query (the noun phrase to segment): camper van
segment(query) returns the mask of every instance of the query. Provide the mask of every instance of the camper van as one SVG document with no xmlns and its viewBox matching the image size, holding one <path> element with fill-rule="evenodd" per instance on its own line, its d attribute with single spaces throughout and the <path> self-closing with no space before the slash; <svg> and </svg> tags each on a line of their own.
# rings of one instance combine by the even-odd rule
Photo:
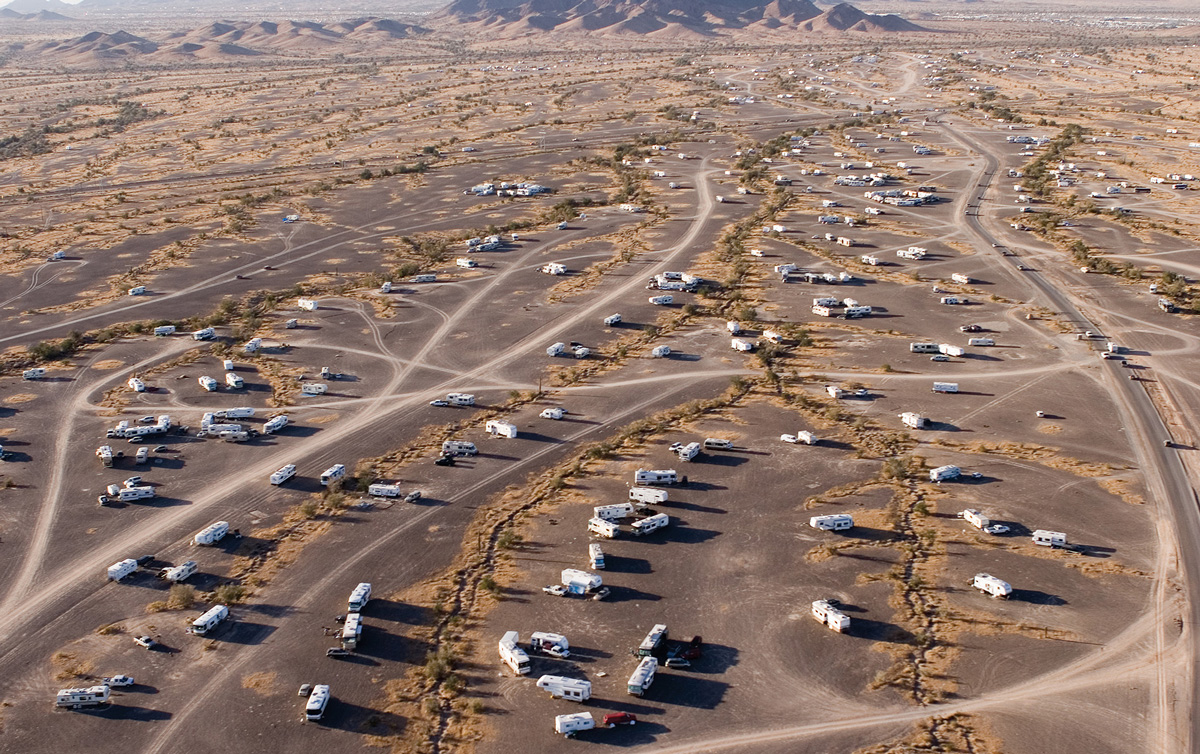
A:
<svg viewBox="0 0 1200 754">
<path fill-rule="evenodd" d="M 595 722 L 590 712 L 583 712 L 572 714 L 555 716 L 554 728 L 556 733 L 562 734 L 569 738 L 581 731 L 591 730 L 595 728 Z"/>
<path fill-rule="evenodd" d="M 627 682 L 627 692 L 632 695 L 641 697 L 649 688 L 653 682 L 658 665 L 658 659 L 652 656 L 644 656 Z"/>
<path fill-rule="evenodd" d="M 631 487 L 628 494 L 628 499 L 633 502 L 648 505 L 662 504 L 668 501 L 669 497 L 667 490 L 654 489 L 645 487 Z"/>
<path fill-rule="evenodd" d="M 971 585 L 994 598 L 1008 598 L 1012 592 L 1012 587 L 1006 582 L 1000 579 L 985 573 L 976 574 Z"/>
<path fill-rule="evenodd" d="M 544 653 L 562 659 L 569 658 L 570 654 L 568 641 L 566 637 L 560 634 L 547 632 L 532 632 L 530 640 L 530 651 Z"/>
<path fill-rule="evenodd" d="M 194 340 L 201 341 L 212 339 L 215 335 L 215 329 L 211 327 L 207 327 L 193 332 L 191 334 Z"/>
<path fill-rule="evenodd" d="M 825 600 L 820 600 L 812 602 L 812 614 L 817 621 L 840 633 L 846 631 L 850 625 L 850 618 Z"/>
<path fill-rule="evenodd" d="M 659 513 L 633 523 L 632 528 L 634 536 L 642 536 L 665 527 L 669 525 L 670 519 L 666 513 Z"/>
<path fill-rule="evenodd" d="M 442 453 L 457 456 L 472 456 L 477 455 L 478 450 L 473 442 L 454 440 L 447 440 L 442 443 Z"/>
<path fill-rule="evenodd" d="M 109 702 L 111 688 L 105 684 L 85 688 L 72 688 L 62 689 L 57 692 L 56 701 L 56 707 L 78 709 L 84 707 L 98 706 Z"/>
<path fill-rule="evenodd" d="M 196 635 L 205 635 L 227 618 L 229 612 L 227 607 L 223 605 L 217 605 L 211 608 L 198 618 L 193 621 L 189 629 L 189 632 Z"/>
<path fill-rule="evenodd" d="M 119 581 L 130 574 L 136 571 L 138 567 L 137 561 L 133 559 L 125 559 L 112 565 L 107 568 L 107 576 L 110 581 Z"/>
<path fill-rule="evenodd" d="M 528 655 L 519 646 L 519 634 L 515 631 L 508 631 L 501 638 L 498 645 L 499 655 L 502 662 L 518 675 L 527 675 L 530 671 L 530 663 Z"/>
<path fill-rule="evenodd" d="M 140 392 L 145 392 L 146 388 L 144 381 L 136 377 L 131 377 L 128 381 L 128 387 L 135 392 L 142 393 Z"/>
<path fill-rule="evenodd" d="M 202 376 L 197 379 L 199 384 L 205 391 L 212 392 L 217 391 L 219 386 L 217 381 L 213 378 L 209 376 Z"/>
<path fill-rule="evenodd" d="M 561 698 L 569 701 L 584 702 L 591 698 L 591 683 L 585 680 L 549 675 L 544 675 L 537 680 L 536 684 L 538 688 L 549 692 L 552 698 Z"/>
<path fill-rule="evenodd" d="M 639 469 L 635 471 L 634 485 L 673 485 L 679 483 L 679 478 L 675 470 L 647 470 Z"/>
<path fill-rule="evenodd" d="M 229 524 L 225 521 L 218 521 L 206 527 L 194 535 L 193 540 L 194 544 L 199 545 L 214 545 L 223 539 L 227 534 L 229 530 Z"/>
<path fill-rule="evenodd" d="M 335 464 L 322 473 L 320 479 L 321 486 L 327 486 L 345 477 L 346 469 L 343 464 Z"/>
<path fill-rule="evenodd" d="M 1034 544 L 1051 547 L 1063 547 L 1067 545 L 1067 536 L 1065 533 L 1046 530 L 1037 530 L 1033 532 L 1032 537 Z"/>
<path fill-rule="evenodd" d="M 347 616 L 342 628 L 340 637 L 340 642 L 342 649 L 349 650 L 355 650 L 360 640 L 363 630 L 363 625 L 361 613 L 357 612 L 351 612 Z"/>
<path fill-rule="evenodd" d="M 619 526 L 612 521 L 594 517 L 588 520 L 588 532 L 606 538 L 615 538 L 619 532 Z"/>
<path fill-rule="evenodd" d="M 372 584 L 368 582 L 363 582 L 358 584 L 352 592 L 348 600 L 347 607 L 347 613 L 359 613 L 370 601 L 372 590 Z"/>
<path fill-rule="evenodd" d="M 225 376 L 225 382 L 228 387 L 232 389 L 240 389 L 244 387 L 244 381 L 242 377 L 233 372 L 227 372 Z"/>
<path fill-rule="evenodd" d="M 812 528 L 824 531 L 841 531 L 850 529 L 854 526 L 853 517 L 849 514 L 832 514 L 811 517 L 809 523 Z"/>
<path fill-rule="evenodd" d="M 589 545 L 589 567 L 593 570 L 605 570 L 605 565 L 604 554 L 601 546 L 597 543 L 593 543 Z"/>
<path fill-rule="evenodd" d="M 313 689 L 306 704 L 305 711 L 305 719 L 311 721 L 317 721 L 321 719 L 327 707 L 330 698 L 330 685 L 318 684 Z"/>
</svg>

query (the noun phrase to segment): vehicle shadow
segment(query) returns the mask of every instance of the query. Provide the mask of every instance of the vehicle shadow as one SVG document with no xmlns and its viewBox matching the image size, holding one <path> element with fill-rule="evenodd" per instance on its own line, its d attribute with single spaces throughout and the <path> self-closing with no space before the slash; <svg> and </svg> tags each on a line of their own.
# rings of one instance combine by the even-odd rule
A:
<svg viewBox="0 0 1200 754">
<path fill-rule="evenodd" d="M 363 612 L 364 617 L 411 625 L 426 625 L 433 621 L 434 614 L 431 609 L 400 601 L 385 599 L 372 599 L 367 605 Z"/>
<path fill-rule="evenodd" d="M 913 634 L 903 627 L 896 624 L 867 618 L 854 617 L 845 635 L 876 642 L 883 642 L 897 644 L 912 644 L 915 638 Z M 849 612 L 851 611 L 844 606 L 839 609 Z"/>
<path fill-rule="evenodd" d="M 654 572 L 649 560 L 642 558 L 635 558 L 631 557 L 614 555 L 606 553 L 604 557 L 605 565 L 604 570 L 617 573 L 648 574 Z"/>
<path fill-rule="evenodd" d="M 1059 606 L 1068 604 L 1068 601 L 1059 596 L 1036 590 L 1022 589 L 1013 589 L 1009 596 L 1009 601 L 1015 601 L 1026 602 L 1031 604 Z"/>
<path fill-rule="evenodd" d="M 219 631 L 214 635 L 209 635 L 204 638 L 213 638 L 226 643 L 250 646 L 260 645 L 278 629 L 274 625 L 255 623 L 247 621 L 239 620 L 232 624 L 224 631 Z"/>
<path fill-rule="evenodd" d="M 80 710 L 80 712 L 102 715 L 107 718 L 145 722 L 161 721 L 171 719 L 173 713 L 162 710 L 156 710 L 134 705 L 112 704 L 107 711 L 103 710 Z"/>
<path fill-rule="evenodd" d="M 666 503 L 657 504 L 661 507 L 669 507 L 681 510 L 686 510 L 705 513 L 711 513 L 724 514 L 728 512 L 723 509 L 681 501 L 668 500 Z"/>
<path fill-rule="evenodd" d="M 604 601 L 614 603 L 618 602 L 639 601 L 656 602 L 662 599 L 660 595 L 649 593 L 629 587 L 621 586 L 610 586 L 610 593 Z"/>
<path fill-rule="evenodd" d="M 528 440 L 536 442 L 543 442 L 555 444 L 562 444 L 564 440 L 537 432 L 521 431 L 517 438 L 524 440 Z"/>
<path fill-rule="evenodd" d="M 349 732 L 362 733 L 374 732 L 381 735 L 390 735 L 404 727 L 406 720 L 400 715 L 347 702 L 336 697 L 331 698 L 321 721 L 307 721 L 308 723 Z"/>
<path fill-rule="evenodd" d="M 664 671 L 661 667 L 655 677 L 654 683 L 646 693 L 646 699 L 658 700 L 678 706 L 702 709 L 714 709 L 721 703 L 729 687 L 728 683 L 700 677 L 695 674 L 675 671 Z"/>
</svg>

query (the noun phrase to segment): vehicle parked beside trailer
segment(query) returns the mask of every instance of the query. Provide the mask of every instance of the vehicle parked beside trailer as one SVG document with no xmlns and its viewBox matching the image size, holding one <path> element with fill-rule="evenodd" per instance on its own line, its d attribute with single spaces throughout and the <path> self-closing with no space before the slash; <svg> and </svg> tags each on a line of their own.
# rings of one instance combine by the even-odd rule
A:
<svg viewBox="0 0 1200 754">
<path fill-rule="evenodd" d="M 547 632 L 532 632 L 530 642 L 530 651 L 544 653 L 560 659 L 570 658 L 569 643 L 566 637 L 560 634 Z"/>
</svg>

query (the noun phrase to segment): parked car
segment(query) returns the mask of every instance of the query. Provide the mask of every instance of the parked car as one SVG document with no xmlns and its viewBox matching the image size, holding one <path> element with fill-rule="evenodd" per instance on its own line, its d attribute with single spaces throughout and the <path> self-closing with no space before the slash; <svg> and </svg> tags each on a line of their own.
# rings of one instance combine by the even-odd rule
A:
<svg viewBox="0 0 1200 754">
<path fill-rule="evenodd" d="M 614 712 L 605 714 L 602 720 L 602 724 L 607 727 L 614 727 L 619 724 L 627 724 L 631 725 L 636 724 L 638 718 L 634 714 L 626 712 Z"/>
<path fill-rule="evenodd" d="M 157 420 L 155 416 L 151 415 L 141 416 L 137 421 L 141 424 L 154 424 Z"/>
<path fill-rule="evenodd" d="M 332 647 L 327 649 L 326 654 L 327 657 L 338 657 L 347 656 L 351 654 L 349 650 L 338 647 Z"/>
<path fill-rule="evenodd" d="M 542 592 L 556 596 L 564 596 L 567 592 L 566 587 L 559 584 L 555 584 L 553 585 L 549 585 L 542 588 Z"/>
<path fill-rule="evenodd" d="M 127 489 L 140 485 L 142 481 L 142 476 L 134 475 L 124 480 L 123 485 Z"/>
<path fill-rule="evenodd" d="M 143 635 L 134 638 L 134 640 L 137 645 L 149 650 L 155 649 L 159 644 L 151 637 L 147 635 Z"/>
<path fill-rule="evenodd" d="M 669 668 L 685 668 L 690 667 L 691 664 L 689 660 L 681 657 L 668 657 L 665 662 L 665 666 Z"/>
<path fill-rule="evenodd" d="M 408 503 L 413 503 L 421 499 L 422 495 L 422 492 L 418 490 L 414 490 L 405 496 L 404 501 Z"/>
<path fill-rule="evenodd" d="M 949 356 L 945 354 L 936 354 L 930 357 L 930 361 L 940 362 L 944 362 L 949 361 Z"/>
<path fill-rule="evenodd" d="M 453 456 L 448 454 L 442 456 L 435 460 L 435 465 L 442 466 L 455 466 L 455 460 Z"/>
<path fill-rule="evenodd" d="M 440 407 L 445 407 L 451 405 L 445 400 L 437 399 L 439 400 L 434 400 L 430 402 L 429 406 Z"/>
<path fill-rule="evenodd" d="M 1002 524 L 992 524 L 983 528 L 983 532 L 993 535 L 1000 535 L 1008 533 L 1011 529 L 1007 526 Z"/>
<path fill-rule="evenodd" d="M 135 681 L 132 676 L 124 675 L 115 675 L 117 676 L 103 678 L 102 683 L 111 687 L 125 687 L 134 685 Z"/>
<path fill-rule="evenodd" d="M 302 697 L 306 697 L 310 695 L 312 690 L 312 684 L 306 683 L 299 686 L 298 696 Z"/>
</svg>

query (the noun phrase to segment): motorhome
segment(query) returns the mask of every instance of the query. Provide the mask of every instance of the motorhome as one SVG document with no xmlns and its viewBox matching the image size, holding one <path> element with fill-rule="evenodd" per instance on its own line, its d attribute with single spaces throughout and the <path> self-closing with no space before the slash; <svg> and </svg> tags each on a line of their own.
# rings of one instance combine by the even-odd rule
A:
<svg viewBox="0 0 1200 754">
<path fill-rule="evenodd" d="M 840 633 L 848 630 L 850 623 L 850 618 L 825 600 L 817 600 L 812 603 L 812 615 L 819 622 Z"/>
<path fill-rule="evenodd" d="M 614 538 L 618 535 L 620 530 L 618 525 L 612 521 L 600 518 L 594 517 L 588 520 L 588 532 L 609 539 Z"/>
<path fill-rule="evenodd" d="M 206 527 L 195 534 L 193 538 L 194 545 L 214 545 L 223 539 L 227 534 L 229 530 L 229 523 L 225 521 L 218 521 Z"/>
<path fill-rule="evenodd" d="M 223 605 L 216 605 L 194 620 L 189 628 L 189 632 L 196 635 L 206 635 L 228 617 L 229 612 L 227 607 Z"/>
<path fill-rule="evenodd" d="M 107 683 L 85 688 L 72 688 L 62 689 L 57 692 L 56 701 L 56 707 L 79 709 L 83 707 L 99 706 L 109 702 L 111 690 Z"/>
<path fill-rule="evenodd" d="M 314 686 L 305 706 L 305 719 L 311 721 L 316 721 L 320 720 L 325 712 L 330 699 L 330 685 L 319 684 Z"/>
<path fill-rule="evenodd" d="M 915 353 L 939 353 L 939 344 L 930 342 L 914 342 L 909 345 L 910 352 Z"/>
<path fill-rule="evenodd" d="M 561 659 L 570 658 L 569 643 L 566 637 L 560 634 L 547 632 L 532 632 L 530 639 L 530 651 L 545 653 Z"/>
<path fill-rule="evenodd" d="M 107 578 L 111 581 L 119 581 L 137 570 L 138 566 L 137 561 L 133 559 L 125 559 L 115 563 L 107 568 Z"/>
<path fill-rule="evenodd" d="M 635 522 L 631 525 L 633 536 L 643 536 L 657 530 L 665 527 L 669 525 L 670 521 L 668 514 L 664 513 L 659 513 L 640 520 Z"/>
<path fill-rule="evenodd" d="M 588 550 L 589 556 L 589 567 L 594 570 L 605 570 L 605 563 L 604 553 L 600 544 L 596 543 L 591 543 Z"/>
<path fill-rule="evenodd" d="M 198 378 L 198 382 L 204 391 L 212 392 L 217 391 L 219 386 L 217 381 L 213 378 L 209 376 L 202 376 Z"/>
<path fill-rule="evenodd" d="M 33 368 L 22 371 L 22 376 L 24 380 L 37 380 L 42 378 L 46 374 L 46 369 L 42 368 Z"/>
<path fill-rule="evenodd" d="M 945 465 L 930 470 L 928 479 L 932 482 L 940 482 L 955 479 L 961 476 L 961 469 L 953 465 Z"/>
<path fill-rule="evenodd" d="M 530 671 L 530 661 L 526 652 L 519 647 L 519 634 L 515 631 L 508 631 L 501 638 L 498 645 L 499 656 L 502 662 L 518 675 L 527 675 Z"/>
<path fill-rule="evenodd" d="M 653 683 L 658 664 L 657 657 L 647 656 L 642 658 L 637 667 L 630 677 L 627 683 L 627 692 L 632 695 L 642 697 Z"/>
<path fill-rule="evenodd" d="M 372 584 L 368 582 L 362 582 L 357 585 L 352 592 L 348 600 L 347 607 L 347 613 L 353 613 L 360 612 L 369 603 L 372 591 Z"/>
<path fill-rule="evenodd" d="M 647 470 L 639 469 L 635 471 L 634 485 L 673 485 L 679 483 L 679 478 L 676 470 Z"/>
<path fill-rule="evenodd" d="M 342 630 L 339 638 L 342 649 L 352 651 L 356 649 L 361 637 L 363 630 L 362 614 L 358 612 L 349 612 L 342 626 Z"/>
<path fill-rule="evenodd" d="M 228 387 L 232 389 L 240 389 L 244 387 L 244 381 L 242 377 L 233 372 L 227 372 L 225 375 L 225 382 Z"/>
<path fill-rule="evenodd" d="M 968 338 L 968 345 L 976 347 L 987 347 L 996 345 L 994 339 L 983 337 Z"/>
<path fill-rule="evenodd" d="M 442 443 L 441 450 L 443 454 L 459 456 L 473 456 L 478 454 L 477 448 L 473 442 L 454 440 L 447 440 Z"/>
<path fill-rule="evenodd" d="M 194 340 L 201 341 L 212 339 L 215 335 L 215 329 L 212 327 L 206 327 L 190 333 Z"/>
<path fill-rule="evenodd" d="M 1032 541 L 1038 545 L 1052 547 L 1065 547 L 1067 544 L 1067 534 L 1060 532 L 1039 529 L 1034 531 L 1032 535 Z"/>
<path fill-rule="evenodd" d="M 658 654 L 665 649 L 669 634 L 667 625 L 663 624 L 655 624 L 644 638 L 637 649 L 634 654 L 639 657 L 646 657 Z"/>
<path fill-rule="evenodd" d="M 700 454 L 702 445 L 698 442 L 691 442 L 679 447 L 676 453 L 680 460 L 685 462 L 690 461 Z"/>
<path fill-rule="evenodd" d="M 985 573 L 975 574 L 972 584 L 975 588 L 995 598 L 1008 598 L 1012 592 L 1012 587 L 1006 582 L 998 578 Z"/>
<path fill-rule="evenodd" d="M 145 382 L 136 377 L 131 377 L 128 381 L 128 387 L 135 392 L 142 393 L 140 392 L 145 392 L 146 388 Z"/>
<path fill-rule="evenodd" d="M 628 499 L 633 502 L 648 505 L 662 504 L 668 501 L 669 497 L 667 490 L 662 490 L 644 487 L 630 487 L 628 495 Z"/>
<path fill-rule="evenodd" d="M 141 286 L 140 285 L 128 289 L 128 295 L 133 296 L 137 296 L 144 295 L 147 290 L 145 286 Z"/>
<path fill-rule="evenodd" d="M 546 348 L 546 355 L 553 357 L 563 354 L 566 348 L 566 344 L 562 342 L 557 342 Z"/>
<path fill-rule="evenodd" d="M 929 421 L 926 417 L 914 412 L 904 412 L 900 417 L 904 425 L 914 429 L 926 429 L 929 425 Z"/>
<path fill-rule="evenodd" d="M 607 317 L 603 319 L 603 324 L 610 327 L 622 323 L 622 317 L 618 312 Z"/>
<path fill-rule="evenodd" d="M 569 701 L 584 702 L 591 698 L 591 683 L 586 680 L 576 679 L 551 675 L 544 675 L 537 680 L 536 684 L 539 689 L 549 692 L 552 698 L 561 698 Z"/>
<path fill-rule="evenodd" d="M 344 478 L 346 474 L 346 467 L 342 464 L 335 464 L 322 473 L 320 479 L 321 486 L 327 486 Z"/>
<path fill-rule="evenodd" d="M 841 531 L 850 529 L 854 526 L 853 517 L 849 514 L 830 514 L 810 517 L 809 524 L 812 528 L 825 531 Z"/>
</svg>

